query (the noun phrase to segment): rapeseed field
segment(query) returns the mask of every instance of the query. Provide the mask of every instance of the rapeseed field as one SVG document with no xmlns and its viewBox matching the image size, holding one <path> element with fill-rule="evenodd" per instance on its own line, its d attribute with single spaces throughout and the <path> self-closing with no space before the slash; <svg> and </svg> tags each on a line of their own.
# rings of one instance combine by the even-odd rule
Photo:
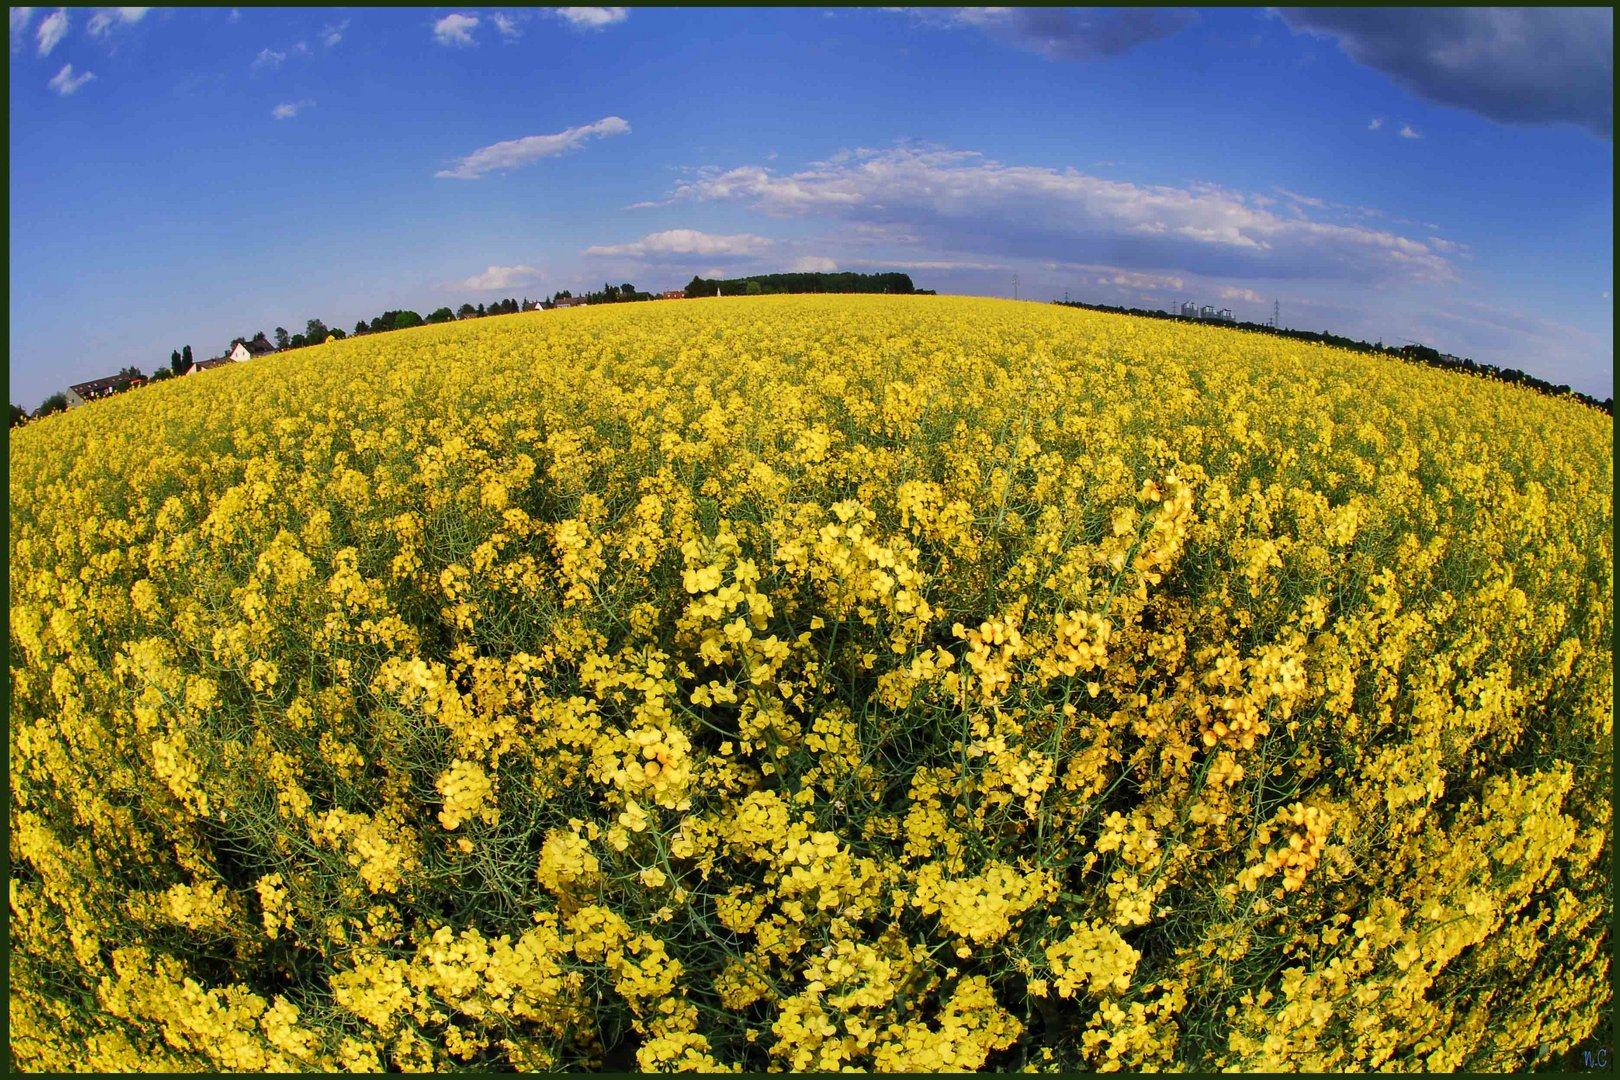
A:
<svg viewBox="0 0 1620 1080">
<path fill-rule="evenodd" d="M 13 1063 L 22 1070 L 1219 1070 L 1520 1070 L 1581 1044 L 1610 1016 L 1613 559 L 1612 421 L 1601 413 L 1497 383 L 1234 331 L 986 299 L 825 296 L 689 301 L 543 312 L 350 339 L 153 386 L 13 431 L 10 464 L 10 1022 Z"/>
</svg>

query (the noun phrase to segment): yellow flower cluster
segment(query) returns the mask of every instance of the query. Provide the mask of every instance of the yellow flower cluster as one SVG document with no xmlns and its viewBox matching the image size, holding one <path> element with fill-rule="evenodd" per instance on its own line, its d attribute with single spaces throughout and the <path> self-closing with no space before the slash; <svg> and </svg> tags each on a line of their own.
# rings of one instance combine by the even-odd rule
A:
<svg viewBox="0 0 1620 1080">
<path fill-rule="evenodd" d="M 1296 802 L 1256 833 L 1256 845 L 1267 845 L 1277 831 L 1285 831 L 1285 843 L 1266 851 L 1262 859 L 1244 870 L 1238 879 L 1246 889 L 1255 890 L 1263 878 L 1276 874 L 1281 874 L 1282 882 L 1277 892 L 1279 900 L 1285 892 L 1297 891 L 1302 887 L 1307 876 L 1317 865 L 1332 825 L 1331 820 L 1317 806 L 1308 806 Z"/>
<path fill-rule="evenodd" d="M 1046 947 L 1044 953 L 1055 981 L 1052 986 L 1063 999 L 1076 996 L 1083 991 L 1095 994 L 1128 990 L 1141 954 L 1130 946 L 1110 927 L 1099 922 L 1088 926 L 1075 925 L 1070 935 Z"/>
<path fill-rule="evenodd" d="M 498 812 L 485 804 L 492 793 L 493 784 L 481 766 L 475 762 L 457 760 L 436 782 L 435 786 L 443 798 L 443 807 L 439 814 L 439 821 L 446 830 L 453 831 L 470 818 L 478 816 L 491 825 L 498 821 Z"/>
<path fill-rule="evenodd" d="M 973 951 L 965 942 L 983 946 L 999 941 L 1013 929 L 1013 922 L 1040 901 L 1055 898 L 1058 883 L 1052 875 L 1039 871 L 1027 874 L 1005 864 L 989 864 L 979 875 L 955 880 L 944 880 L 944 871 L 938 863 L 928 863 L 915 872 L 911 903 L 927 915 L 938 913 L 941 928 L 966 941 L 957 947 L 958 956 L 968 957 Z"/>
<path fill-rule="evenodd" d="M 1608 1011 L 1613 685 L 1612 421 L 1591 410 L 1494 382 L 1228 330 L 962 297 L 760 297 L 532 313 L 362 337 L 124 396 L 13 431 L 10 495 L 10 1045 L 18 1068 L 43 1071 L 812 1070 L 1524 1070 L 1591 1037 Z"/>
</svg>

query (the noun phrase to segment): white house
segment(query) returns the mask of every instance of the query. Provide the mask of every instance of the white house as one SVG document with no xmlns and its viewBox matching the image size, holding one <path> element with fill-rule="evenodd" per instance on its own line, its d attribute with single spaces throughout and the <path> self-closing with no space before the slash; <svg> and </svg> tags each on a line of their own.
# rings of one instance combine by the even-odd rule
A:
<svg viewBox="0 0 1620 1080">
<path fill-rule="evenodd" d="M 235 342 L 226 357 L 236 362 L 244 362 L 248 360 L 268 355 L 276 351 L 275 347 L 267 341 L 239 341 Z"/>
</svg>

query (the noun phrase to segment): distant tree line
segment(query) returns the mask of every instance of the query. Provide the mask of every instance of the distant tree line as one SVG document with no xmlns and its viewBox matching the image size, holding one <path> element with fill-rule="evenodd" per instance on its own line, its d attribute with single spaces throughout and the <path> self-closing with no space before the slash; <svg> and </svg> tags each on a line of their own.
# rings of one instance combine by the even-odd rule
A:
<svg viewBox="0 0 1620 1080">
<path fill-rule="evenodd" d="M 1416 344 L 1409 344 L 1398 347 L 1352 339 L 1326 331 L 1318 332 L 1277 327 L 1249 322 L 1212 322 L 1154 309 L 1130 308 L 1073 301 L 1053 301 L 1058 305 L 1156 319 L 1212 325 L 1323 344 L 1352 351 L 1385 355 L 1446 370 L 1459 371 L 1527 387 L 1547 395 L 1570 397 L 1612 416 L 1612 398 L 1599 400 L 1562 384 L 1555 385 L 1517 369 L 1476 362 L 1468 358 L 1448 358 L 1432 347 Z"/>
<path fill-rule="evenodd" d="M 458 308 L 440 307 L 425 317 L 412 310 L 388 310 L 370 320 L 359 319 L 351 332 L 329 327 L 321 318 L 309 318 L 302 333 L 290 333 L 285 327 L 275 327 L 273 339 L 262 330 L 252 335 L 233 338 L 227 353 L 239 343 L 247 343 L 257 351 L 285 351 L 347 338 L 451 321 L 553 308 L 558 300 L 575 298 L 570 290 L 561 290 L 545 301 L 508 298 L 485 304 L 464 303 Z M 739 279 L 711 280 L 695 277 L 685 290 L 686 297 L 725 295 L 755 295 L 781 293 L 858 293 L 933 294 L 933 290 L 918 290 L 905 273 L 785 273 Z M 582 294 L 585 304 L 621 303 L 652 300 L 654 295 L 626 282 L 616 285 L 605 283 L 602 290 Z M 190 344 L 172 352 L 167 367 L 160 367 L 149 381 L 161 381 L 188 373 L 196 363 Z M 33 414 L 35 418 L 68 408 L 65 392 L 50 395 Z M 20 406 L 12 405 L 12 427 L 29 418 L 29 414 Z M 132 375 L 141 382 L 129 382 L 130 387 L 148 381 L 137 368 L 127 367 L 119 375 Z"/>
<path fill-rule="evenodd" d="M 587 305 L 648 301 L 653 299 L 652 293 L 637 290 L 632 283 L 626 282 L 619 285 L 605 283 L 601 291 L 589 291 L 582 297 Z M 565 297 L 572 294 L 564 293 Z"/>
<path fill-rule="evenodd" d="M 770 274 L 738 279 L 706 279 L 696 275 L 684 290 L 688 299 L 718 295 L 725 296 L 782 294 L 787 293 L 875 293 L 932 295 L 933 290 L 917 290 L 908 274 L 901 273 L 808 272 Z"/>
</svg>

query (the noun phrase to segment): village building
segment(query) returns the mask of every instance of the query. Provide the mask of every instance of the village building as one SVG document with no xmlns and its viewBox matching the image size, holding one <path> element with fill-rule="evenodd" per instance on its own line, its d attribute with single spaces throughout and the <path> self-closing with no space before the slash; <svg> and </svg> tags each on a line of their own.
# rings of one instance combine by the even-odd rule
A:
<svg viewBox="0 0 1620 1080">
<path fill-rule="evenodd" d="M 69 408 L 113 395 L 135 386 L 143 385 L 146 379 L 131 375 L 118 375 L 88 381 L 70 386 L 64 394 Z"/>
<path fill-rule="evenodd" d="M 254 341 L 236 341 L 226 356 L 233 361 L 242 362 L 268 355 L 276 351 L 275 347 L 263 339 Z"/>
<path fill-rule="evenodd" d="M 233 359 L 235 352 L 242 348 L 239 344 L 237 349 L 233 349 L 232 353 L 222 357 L 212 358 L 195 362 L 188 371 L 187 375 L 193 375 L 203 371 L 220 367 L 227 364 L 241 362 Z"/>
</svg>

